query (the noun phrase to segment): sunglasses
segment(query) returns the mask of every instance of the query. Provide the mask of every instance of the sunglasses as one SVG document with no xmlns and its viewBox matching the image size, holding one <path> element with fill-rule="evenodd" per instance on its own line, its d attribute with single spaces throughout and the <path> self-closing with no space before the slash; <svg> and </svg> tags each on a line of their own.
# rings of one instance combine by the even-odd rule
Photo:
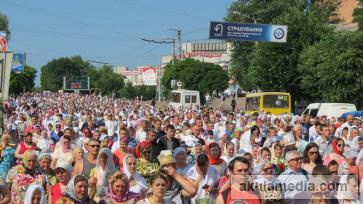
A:
<svg viewBox="0 0 363 204">
<path fill-rule="evenodd" d="M 96 148 L 100 148 L 100 145 L 89 145 L 90 147 L 94 148 L 98 147 Z"/>
<path fill-rule="evenodd" d="M 144 151 L 143 154 L 150 154 L 151 153 L 150 149 L 149 151 Z"/>
<path fill-rule="evenodd" d="M 338 147 L 344 147 L 346 145 L 344 144 L 337 144 Z"/>
</svg>

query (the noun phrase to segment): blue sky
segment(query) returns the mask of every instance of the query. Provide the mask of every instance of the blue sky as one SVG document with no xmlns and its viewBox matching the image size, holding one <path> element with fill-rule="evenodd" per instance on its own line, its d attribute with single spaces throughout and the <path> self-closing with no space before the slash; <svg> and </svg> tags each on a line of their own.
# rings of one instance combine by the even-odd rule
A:
<svg viewBox="0 0 363 204">
<path fill-rule="evenodd" d="M 208 28 L 210 20 L 222 20 L 226 13 L 228 8 L 233 1 L 229 0 L 100 0 L 64 0 L 60 1 L 38 0 L 0 0 L 0 12 L 8 16 L 11 35 L 9 43 L 9 49 L 15 52 L 27 52 L 27 64 L 39 69 L 49 61 L 56 58 L 80 55 L 86 60 L 92 60 L 104 62 L 117 66 L 127 66 L 131 68 L 141 65 L 156 65 L 161 64 L 161 55 L 171 54 L 171 45 L 161 45 L 144 42 L 142 38 L 151 39 L 176 38 L 176 32 L 168 30 L 165 27 L 182 29 L 182 41 L 208 41 Z M 39 84 L 39 78 L 36 83 Z"/>
</svg>

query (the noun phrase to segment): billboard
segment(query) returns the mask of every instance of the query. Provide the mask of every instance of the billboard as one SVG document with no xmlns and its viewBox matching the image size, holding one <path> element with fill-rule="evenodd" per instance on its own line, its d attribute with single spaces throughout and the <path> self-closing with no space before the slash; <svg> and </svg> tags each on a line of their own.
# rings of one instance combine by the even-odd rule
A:
<svg viewBox="0 0 363 204">
<path fill-rule="evenodd" d="M 63 79 L 63 90 L 74 90 L 72 91 L 81 90 L 89 90 L 90 88 L 90 81 L 89 77 L 85 76 L 64 76 Z"/>
<path fill-rule="evenodd" d="M 11 67 L 11 71 L 18 72 L 22 72 L 24 70 L 25 62 L 25 54 L 21 54 L 19 53 L 17 54 L 13 54 L 13 58 Z"/>
<path fill-rule="evenodd" d="M 142 68 L 143 79 L 143 83 L 144 85 L 155 86 L 157 85 L 157 69 L 159 68 L 155 67 L 146 67 Z"/>
<path fill-rule="evenodd" d="M 215 22 L 211 21 L 210 26 L 209 39 L 232 40 L 250 41 L 269 42 L 278 42 L 283 43 L 287 41 L 287 25 L 256 24 L 245 24 L 237 23 L 219 22 Z"/>
<path fill-rule="evenodd" d="M 0 51 L 6 52 L 8 49 L 7 41 L 7 37 L 6 33 L 8 32 L 5 31 L 0 31 Z"/>
</svg>

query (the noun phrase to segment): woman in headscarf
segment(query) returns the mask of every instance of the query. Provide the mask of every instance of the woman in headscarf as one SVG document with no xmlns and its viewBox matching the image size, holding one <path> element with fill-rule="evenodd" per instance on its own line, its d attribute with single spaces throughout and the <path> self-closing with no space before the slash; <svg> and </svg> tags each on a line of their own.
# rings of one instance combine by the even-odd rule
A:
<svg viewBox="0 0 363 204">
<path fill-rule="evenodd" d="M 60 143 L 59 147 L 55 149 L 55 150 L 52 154 L 52 162 L 51 167 L 54 169 L 57 165 L 58 162 L 62 162 L 60 163 L 67 162 L 71 162 L 73 157 L 72 155 L 71 138 L 68 136 L 63 136 L 60 141 L 59 143 Z"/>
<path fill-rule="evenodd" d="M 68 189 L 64 196 L 56 201 L 56 204 L 96 204 L 96 202 L 89 197 L 88 192 L 88 188 L 89 186 L 87 178 L 83 176 L 79 175 L 75 176 L 77 177 L 72 178 L 69 182 L 67 186 Z"/>
<path fill-rule="evenodd" d="M 345 160 L 345 159 L 343 155 L 345 147 L 345 143 L 343 138 L 334 138 L 332 141 L 332 145 L 333 153 L 326 155 L 323 160 L 323 164 L 326 166 L 328 165 L 331 160 L 335 160 L 340 166 Z"/>
<path fill-rule="evenodd" d="M 34 185 L 29 186 L 26 192 L 25 198 L 24 200 L 24 204 L 47 204 L 47 201 L 46 196 L 44 190 L 42 186 L 37 184 L 32 184 Z"/>
<path fill-rule="evenodd" d="M 71 174 L 73 169 L 73 167 L 68 163 L 59 164 L 55 170 L 57 179 L 57 183 L 56 183 L 50 188 L 50 192 L 49 196 L 50 204 L 55 204 L 58 199 L 62 197 L 65 192 L 67 192 L 67 186 L 72 176 Z"/>
<path fill-rule="evenodd" d="M 23 201 L 25 196 L 25 190 L 32 184 L 37 184 L 41 185 L 45 187 L 46 185 L 46 178 L 42 170 L 38 165 L 38 158 L 36 152 L 32 150 L 27 150 L 24 154 L 22 164 L 16 166 L 11 169 L 8 173 L 6 180 L 7 183 L 10 184 L 12 199 L 12 203 L 19 203 Z"/>
<path fill-rule="evenodd" d="M 173 156 L 176 162 L 176 169 L 177 173 L 182 175 L 184 176 L 191 167 L 193 165 L 188 164 L 187 161 L 187 156 L 186 149 L 182 147 L 179 147 L 175 149 L 173 153 Z"/>
<path fill-rule="evenodd" d="M 148 185 L 146 179 L 140 175 L 137 171 L 137 160 L 135 156 L 130 154 L 126 156 L 123 161 L 123 173 L 128 177 L 129 181 L 129 185 L 130 189 L 128 189 L 132 192 L 140 194 L 140 195 L 144 195 L 146 192 L 148 188 Z"/>
<path fill-rule="evenodd" d="M 5 133 L 2 137 L 1 152 L 0 172 L 0 178 L 5 179 L 8 172 L 11 166 L 13 166 L 15 163 L 15 150 L 14 145 L 10 144 L 10 135 L 6 134 Z"/>
<path fill-rule="evenodd" d="M 225 175 L 227 172 L 227 164 L 221 157 L 222 152 L 221 149 L 217 143 L 210 143 L 207 148 L 208 158 L 209 160 L 209 164 L 217 169 L 221 176 Z"/>
<path fill-rule="evenodd" d="M 224 148 L 224 152 L 223 150 L 224 153 L 222 157 L 221 158 L 228 164 L 235 156 L 235 144 L 231 142 L 230 142 L 226 143 L 226 144 Z"/>
<path fill-rule="evenodd" d="M 47 180 L 50 185 L 54 185 L 56 182 L 56 177 L 54 172 L 50 167 L 50 166 L 52 159 L 50 153 L 41 153 L 38 158 L 39 166 L 43 171 L 44 174 L 47 178 Z"/>
<path fill-rule="evenodd" d="M 96 178 L 97 180 L 97 190 L 95 200 L 97 202 L 105 198 L 107 194 L 108 190 L 108 180 L 110 177 L 115 171 L 115 166 L 112 155 L 111 150 L 107 148 L 102 148 L 104 149 L 101 149 L 98 155 L 95 168 L 92 169 L 90 173 L 90 177 L 92 178 Z"/>
<path fill-rule="evenodd" d="M 154 162 L 152 155 L 152 146 L 151 142 L 147 141 L 143 141 L 145 142 L 141 142 L 137 147 L 137 154 L 138 158 L 137 165 L 137 170 L 141 176 L 142 176 L 148 181 L 150 180 L 152 176 L 156 174 L 159 169 L 159 165 L 156 161 Z"/>
<path fill-rule="evenodd" d="M 199 143 L 197 143 L 192 147 L 191 152 L 188 156 L 187 159 L 187 163 L 191 165 L 195 165 L 196 159 L 198 155 L 202 152 L 202 145 Z"/>
<path fill-rule="evenodd" d="M 137 193 L 132 192 L 130 188 L 129 189 L 130 185 L 129 180 L 127 175 L 119 171 L 116 171 L 111 177 L 109 181 L 109 191 L 107 195 L 107 200 L 106 198 L 107 203 L 112 203 L 117 204 L 115 203 L 129 204 L 133 204 L 137 202 L 137 201 L 141 199 L 141 195 Z"/>
</svg>

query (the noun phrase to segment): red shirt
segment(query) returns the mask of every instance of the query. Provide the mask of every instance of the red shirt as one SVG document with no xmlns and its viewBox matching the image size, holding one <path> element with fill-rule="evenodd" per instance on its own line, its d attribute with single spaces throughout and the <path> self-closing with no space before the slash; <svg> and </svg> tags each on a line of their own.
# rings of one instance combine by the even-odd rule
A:
<svg viewBox="0 0 363 204">
<path fill-rule="evenodd" d="M 55 185 L 51 186 L 50 192 L 51 196 L 51 204 L 55 204 L 57 200 L 63 197 L 63 194 L 60 187 L 60 183 L 58 181 Z"/>
</svg>

